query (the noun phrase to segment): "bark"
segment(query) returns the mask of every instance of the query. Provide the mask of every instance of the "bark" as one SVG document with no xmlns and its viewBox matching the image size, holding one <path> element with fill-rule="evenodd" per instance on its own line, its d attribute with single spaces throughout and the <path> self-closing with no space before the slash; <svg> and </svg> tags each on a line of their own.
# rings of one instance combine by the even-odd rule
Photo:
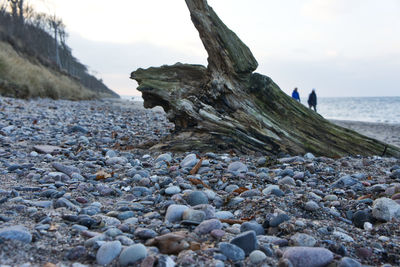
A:
<svg viewBox="0 0 400 267">
<path fill-rule="evenodd" d="M 239 39 L 235 33 L 228 29 L 205 0 L 185 0 L 191 15 L 192 22 L 198 31 L 208 55 L 208 67 L 178 63 L 174 65 L 133 71 L 130 77 L 138 82 L 146 109 L 161 105 L 166 112 L 169 120 L 175 124 L 175 132 L 152 148 L 159 149 L 190 151 L 194 149 L 208 151 L 235 149 L 242 152 L 257 151 L 267 154 L 277 154 L 281 152 L 292 154 L 303 154 L 307 152 L 333 157 L 347 155 L 375 155 L 400 156 L 400 149 L 361 135 L 355 132 L 333 124 L 288 96 L 268 77 L 254 72 L 258 64 L 248 47 Z"/>
</svg>

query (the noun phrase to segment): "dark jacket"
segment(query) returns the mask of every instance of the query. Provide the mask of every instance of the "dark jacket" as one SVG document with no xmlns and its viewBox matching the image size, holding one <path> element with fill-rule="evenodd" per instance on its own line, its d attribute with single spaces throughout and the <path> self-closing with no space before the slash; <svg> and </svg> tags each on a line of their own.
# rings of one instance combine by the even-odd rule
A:
<svg viewBox="0 0 400 267">
<path fill-rule="evenodd" d="M 315 92 L 314 91 L 310 93 L 308 100 L 308 104 L 311 106 L 316 106 L 317 104 L 317 97 Z"/>
</svg>

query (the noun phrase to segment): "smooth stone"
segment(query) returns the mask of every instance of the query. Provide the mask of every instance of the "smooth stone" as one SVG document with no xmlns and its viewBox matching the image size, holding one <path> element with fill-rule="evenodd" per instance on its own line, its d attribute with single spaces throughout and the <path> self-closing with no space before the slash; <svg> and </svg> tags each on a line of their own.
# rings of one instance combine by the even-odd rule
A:
<svg viewBox="0 0 400 267">
<path fill-rule="evenodd" d="M 135 231 L 135 237 L 137 237 L 141 239 L 148 239 L 153 238 L 157 236 L 157 234 L 154 230 L 145 228 L 137 228 Z"/>
<path fill-rule="evenodd" d="M 295 180 L 291 177 L 289 176 L 285 176 L 285 177 L 279 180 L 278 183 L 280 185 L 286 185 L 295 186 L 296 184 Z"/>
<path fill-rule="evenodd" d="M 244 198 L 247 197 L 253 197 L 260 196 L 261 194 L 261 192 L 257 189 L 251 189 L 249 190 L 248 190 L 240 194 L 240 196 Z"/>
<path fill-rule="evenodd" d="M 268 227 L 276 227 L 280 225 L 282 223 L 286 221 L 290 220 L 290 218 L 287 214 L 281 213 L 275 216 L 271 219 L 270 218 Z"/>
<path fill-rule="evenodd" d="M 354 242 L 354 239 L 347 234 L 339 231 L 335 231 L 331 234 L 334 236 L 338 238 L 342 241 L 347 242 Z"/>
<path fill-rule="evenodd" d="M 284 259 L 288 259 L 294 267 L 323 267 L 329 264 L 333 259 L 333 253 L 327 249 L 323 248 L 315 247 L 289 247 L 284 251 L 283 256 Z"/>
<path fill-rule="evenodd" d="M 294 172 L 293 169 L 289 168 L 287 168 L 283 170 L 278 173 L 278 176 L 284 177 L 287 176 L 292 177 L 294 176 Z"/>
<path fill-rule="evenodd" d="M 180 164 L 181 168 L 192 168 L 196 165 L 199 160 L 196 155 L 197 154 L 189 154 L 184 158 Z"/>
<path fill-rule="evenodd" d="M 195 229 L 194 231 L 198 234 L 202 235 L 210 233 L 213 230 L 222 228 L 222 223 L 217 219 L 210 219 L 200 223 Z"/>
<path fill-rule="evenodd" d="M 315 159 L 315 157 L 312 153 L 309 152 L 307 153 L 303 156 L 305 159 L 311 160 Z"/>
<path fill-rule="evenodd" d="M 218 239 L 223 237 L 225 235 L 225 231 L 224 231 L 220 229 L 215 229 L 211 231 L 210 234 L 213 237 Z"/>
<path fill-rule="evenodd" d="M 164 154 L 162 154 L 157 157 L 155 161 L 156 162 L 164 161 L 167 162 L 171 162 L 172 160 L 172 158 L 170 154 L 166 153 Z"/>
<path fill-rule="evenodd" d="M 252 264 L 258 264 L 264 261 L 267 257 L 264 252 L 263 252 L 259 250 L 254 250 L 254 251 L 250 253 L 249 258 Z"/>
<path fill-rule="evenodd" d="M 165 217 L 165 220 L 171 222 L 169 223 L 173 223 L 181 221 L 182 219 L 183 214 L 185 210 L 189 209 L 189 207 L 184 205 L 179 205 L 173 204 L 168 207 Z"/>
<path fill-rule="evenodd" d="M 120 165 L 126 165 L 124 164 L 128 163 L 128 159 L 124 157 L 113 157 L 106 160 L 106 165 L 110 166 L 113 165 L 119 164 Z"/>
<path fill-rule="evenodd" d="M 339 198 L 335 195 L 327 195 L 323 198 L 325 202 L 326 201 L 330 201 L 329 202 L 333 201 L 337 201 L 338 199 Z"/>
<path fill-rule="evenodd" d="M 307 234 L 301 233 L 296 233 L 295 235 L 291 236 L 290 241 L 291 242 L 293 246 L 306 247 L 314 247 L 316 243 L 317 242 L 315 238 Z"/>
<path fill-rule="evenodd" d="M 348 257 L 344 257 L 338 262 L 337 267 L 360 267 L 362 266 L 360 262 L 359 262 L 354 259 Z"/>
<path fill-rule="evenodd" d="M 171 186 L 165 189 L 165 194 L 170 195 L 172 195 L 177 194 L 181 192 L 181 190 L 179 186 Z"/>
<path fill-rule="evenodd" d="M 135 244 L 125 248 L 121 253 L 119 257 L 119 262 L 121 266 L 127 266 L 131 264 L 135 264 L 138 261 L 143 259 L 147 257 L 147 251 L 146 247 L 142 244 Z"/>
<path fill-rule="evenodd" d="M 363 228 L 365 222 L 371 222 L 372 216 L 371 217 L 371 212 L 368 210 L 360 210 L 353 214 L 352 220 L 354 225 L 359 228 Z"/>
<path fill-rule="evenodd" d="M 78 246 L 74 248 L 73 248 L 67 252 L 65 256 L 68 260 L 73 261 L 75 261 L 83 257 L 87 254 L 86 248 L 83 246 Z"/>
<path fill-rule="evenodd" d="M 117 218 L 122 221 L 123 221 L 130 218 L 134 217 L 134 212 L 132 211 L 126 211 L 124 212 L 120 212 L 122 213 L 118 214 Z"/>
<path fill-rule="evenodd" d="M 280 190 L 280 187 L 277 185 L 268 185 L 262 192 L 263 194 L 267 196 L 270 195 L 273 190 Z"/>
<path fill-rule="evenodd" d="M 195 206 L 201 204 L 208 204 L 208 198 L 206 194 L 204 192 L 200 191 L 192 191 L 188 196 L 187 203 L 192 206 Z"/>
<path fill-rule="evenodd" d="M 231 240 L 230 243 L 235 245 L 241 248 L 245 253 L 245 255 L 249 255 L 250 253 L 258 248 L 258 245 L 255 231 L 246 231 L 248 232 L 244 232 L 238 235 Z"/>
<path fill-rule="evenodd" d="M 391 199 L 387 198 L 378 198 L 380 199 L 376 199 L 373 203 L 372 212 L 372 216 L 377 219 L 381 221 L 390 221 L 394 218 L 400 218 L 400 206 L 398 203 Z"/>
<path fill-rule="evenodd" d="M 234 214 L 232 212 L 228 211 L 219 211 L 215 213 L 215 217 L 219 219 L 230 219 L 234 218 Z"/>
<path fill-rule="evenodd" d="M 338 188 L 349 187 L 354 185 L 358 183 L 359 183 L 359 181 L 353 178 L 349 175 L 347 175 L 340 178 L 331 185 L 334 188 Z"/>
<path fill-rule="evenodd" d="M 109 242 L 106 242 L 101 246 L 97 252 L 96 256 L 96 260 L 98 264 L 103 265 L 107 265 L 109 264 L 120 254 L 122 247 L 121 243 L 118 241 L 113 241 Z"/>
<path fill-rule="evenodd" d="M 296 172 L 293 177 L 294 179 L 299 180 L 297 179 L 302 180 L 303 180 L 305 176 L 304 172 Z"/>
<path fill-rule="evenodd" d="M 46 208 L 50 208 L 52 206 L 53 202 L 51 201 L 34 201 L 36 202 L 31 202 L 32 205 L 36 207 Z"/>
<path fill-rule="evenodd" d="M 243 232 L 251 231 L 251 230 L 255 231 L 256 235 L 264 235 L 265 233 L 264 229 L 262 225 L 257 223 L 258 222 L 245 222 L 240 226 L 240 230 L 243 234 Z"/>
<path fill-rule="evenodd" d="M 239 161 L 237 161 L 230 163 L 228 166 L 227 171 L 233 173 L 244 173 L 248 171 L 248 167 L 243 163 Z"/>
<path fill-rule="evenodd" d="M 231 193 L 235 190 L 239 188 L 239 186 L 235 185 L 231 184 L 233 185 L 229 185 L 225 187 L 225 191 L 229 193 Z"/>
<path fill-rule="evenodd" d="M 72 173 L 76 173 L 80 174 L 81 173 L 80 169 L 77 168 L 73 166 L 69 166 L 65 165 L 55 162 L 52 165 L 56 170 L 65 174 L 71 177 Z"/>
<path fill-rule="evenodd" d="M 53 154 L 62 150 L 62 148 L 57 146 L 45 145 L 38 145 L 33 147 L 33 149 L 37 152 L 43 154 Z"/>
<path fill-rule="evenodd" d="M 231 244 L 226 242 L 223 242 L 219 243 L 218 247 L 222 254 L 226 256 L 229 260 L 236 261 L 243 260 L 245 257 L 245 252 L 239 247 L 233 244 Z"/>
<path fill-rule="evenodd" d="M 316 201 L 311 200 L 307 202 L 306 202 L 305 206 L 305 210 L 313 212 L 314 211 L 316 211 L 320 209 L 319 205 L 315 202 Z"/>
<path fill-rule="evenodd" d="M 198 210 L 188 209 L 183 212 L 182 219 L 185 220 L 199 222 L 199 223 L 203 221 L 205 221 L 204 220 L 206 216 L 205 212 Z"/>
<path fill-rule="evenodd" d="M 0 239 L 13 240 L 17 240 L 26 243 L 30 243 L 32 240 L 32 236 L 28 229 L 21 225 L 17 225 L 15 226 L 6 227 L 1 229 L 0 230 Z"/>
<path fill-rule="evenodd" d="M 106 235 L 111 237 L 115 237 L 122 234 L 122 231 L 117 228 L 112 228 L 108 229 L 105 233 Z"/>
</svg>

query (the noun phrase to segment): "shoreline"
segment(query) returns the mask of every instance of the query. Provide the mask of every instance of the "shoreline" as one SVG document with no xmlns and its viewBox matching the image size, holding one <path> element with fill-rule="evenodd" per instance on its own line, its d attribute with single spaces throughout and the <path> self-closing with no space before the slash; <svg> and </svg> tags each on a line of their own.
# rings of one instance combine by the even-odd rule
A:
<svg viewBox="0 0 400 267">
<path fill-rule="evenodd" d="M 400 123 L 393 123 L 371 122 L 347 120 L 327 119 L 331 122 L 342 127 L 350 129 L 368 137 L 373 138 L 391 145 L 395 146 L 400 147 Z M 136 109 L 145 109 L 142 101 L 133 101 L 120 98 L 122 99 L 115 99 L 117 100 L 116 104 L 125 107 L 133 107 Z M 156 107 L 152 110 L 160 112 L 164 112 L 161 107 Z"/>
<path fill-rule="evenodd" d="M 400 147 L 400 124 L 385 123 L 375 122 L 370 122 L 339 120 L 328 120 L 335 124 L 355 131 L 366 136 L 382 141 L 388 144 Z"/>
</svg>

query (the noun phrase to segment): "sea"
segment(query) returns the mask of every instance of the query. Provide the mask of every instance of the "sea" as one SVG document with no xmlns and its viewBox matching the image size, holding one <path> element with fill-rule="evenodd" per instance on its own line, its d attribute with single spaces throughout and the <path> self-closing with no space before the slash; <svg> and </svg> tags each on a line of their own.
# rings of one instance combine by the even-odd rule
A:
<svg viewBox="0 0 400 267">
<path fill-rule="evenodd" d="M 393 124 L 400 124 L 400 96 L 398 97 L 319 97 L 318 99 L 317 112 L 327 119 L 344 120 L 352 121 L 373 122 Z M 143 101 L 142 96 L 127 96 L 121 96 L 121 98 L 133 101 Z M 307 105 L 307 103 L 303 100 L 302 104 Z"/>
</svg>

